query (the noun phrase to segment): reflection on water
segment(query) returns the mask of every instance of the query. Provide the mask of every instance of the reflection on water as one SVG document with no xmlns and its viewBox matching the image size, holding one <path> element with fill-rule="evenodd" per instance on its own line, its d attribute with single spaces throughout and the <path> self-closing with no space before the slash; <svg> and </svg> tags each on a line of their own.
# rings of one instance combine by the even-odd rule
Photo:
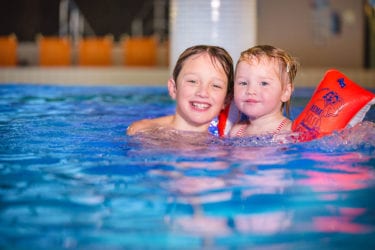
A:
<svg viewBox="0 0 375 250">
<path fill-rule="evenodd" d="M 171 168 L 150 170 L 150 174 L 168 179 L 162 186 L 170 195 L 168 212 L 165 216 L 165 223 L 175 232 L 202 237 L 204 247 L 212 247 L 224 239 L 230 240 L 241 238 L 236 244 L 241 245 L 240 241 L 250 243 L 240 237 L 251 238 L 251 242 L 263 242 L 271 239 L 271 246 L 281 248 L 285 245 L 298 248 L 301 238 L 296 235 L 306 235 L 302 239 L 309 247 L 314 248 L 321 245 L 320 241 L 332 234 L 341 234 L 370 236 L 374 234 L 374 222 L 372 218 L 374 206 L 367 196 L 372 192 L 374 184 L 374 122 L 364 122 L 356 126 L 312 142 L 282 144 L 260 138 L 240 139 L 220 139 L 176 132 L 170 137 L 166 131 L 140 135 L 134 138 L 141 150 L 134 154 L 152 159 L 153 154 L 167 155 Z M 334 246 L 339 240 L 333 238 L 324 243 L 325 247 Z M 296 237 L 295 241 L 291 240 L 285 243 L 284 238 Z M 347 248 L 352 248 L 356 244 L 350 243 Z M 368 245 L 372 246 L 373 242 L 369 240 Z"/>
<path fill-rule="evenodd" d="M 373 176 L 372 167 L 368 166 L 360 166 L 352 165 L 350 164 L 366 163 L 370 157 L 361 154 L 356 152 L 355 153 L 351 153 L 336 155 L 327 155 L 312 153 L 303 154 L 304 158 L 308 159 L 312 159 L 323 165 L 315 170 L 305 170 L 300 174 L 306 176 L 300 180 L 300 185 L 310 186 L 316 191 L 322 192 L 354 190 L 364 188 L 368 185 Z"/>
<path fill-rule="evenodd" d="M 0 211 L 0 249 L 216 249 L 355 249 L 359 248 L 372 249 L 375 245 L 375 203 L 373 197 L 375 189 L 375 136 L 374 117 L 354 127 L 314 141 L 301 143 L 279 143 L 264 137 L 225 139 L 193 133 L 182 133 L 157 129 L 146 135 L 127 137 L 124 133 L 127 126 L 142 114 L 146 117 L 168 114 L 174 109 L 172 102 L 166 99 L 166 90 L 109 87 L 101 88 L 26 86 L 0 86 Z"/>
</svg>

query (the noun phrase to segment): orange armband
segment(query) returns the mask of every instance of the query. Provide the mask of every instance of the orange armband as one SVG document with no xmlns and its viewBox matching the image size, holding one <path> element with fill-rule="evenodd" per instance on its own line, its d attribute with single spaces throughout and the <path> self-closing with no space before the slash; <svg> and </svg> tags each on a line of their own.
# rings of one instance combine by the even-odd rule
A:
<svg viewBox="0 0 375 250">
<path fill-rule="evenodd" d="M 375 95 L 369 91 L 363 88 L 352 81 L 343 74 L 337 70 L 332 69 L 327 71 L 323 79 L 316 89 L 312 97 L 305 108 L 293 122 L 292 129 L 295 132 L 300 132 L 299 141 L 306 141 L 318 138 L 331 133 L 336 130 L 339 130 L 347 127 L 351 127 L 362 121 L 370 107 L 375 103 Z"/>
</svg>

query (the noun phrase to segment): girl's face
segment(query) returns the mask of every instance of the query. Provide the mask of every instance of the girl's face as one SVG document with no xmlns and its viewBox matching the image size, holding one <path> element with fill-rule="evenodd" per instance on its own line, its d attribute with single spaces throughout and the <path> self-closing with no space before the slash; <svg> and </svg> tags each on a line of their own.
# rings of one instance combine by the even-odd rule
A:
<svg viewBox="0 0 375 250">
<path fill-rule="evenodd" d="M 206 132 L 210 123 L 219 113 L 222 108 L 223 110 L 228 84 L 226 75 L 220 64 L 215 61 L 213 62 L 209 55 L 205 53 L 203 54 L 195 55 L 187 59 L 184 63 L 182 69 L 177 78 L 177 83 L 171 79 L 168 82 L 168 87 L 171 97 L 176 100 L 176 114 L 175 127 L 176 129 L 202 132 Z"/>
<path fill-rule="evenodd" d="M 287 84 L 283 85 L 282 82 L 278 60 L 263 57 L 258 60 L 256 59 L 251 59 L 248 61 L 243 61 L 239 62 L 236 69 L 234 85 L 234 97 L 235 103 L 239 110 L 248 116 L 250 120 L 281 113 L 282 102 L 289 100 L 291 93 L 291 84 Z"/>
</svg>

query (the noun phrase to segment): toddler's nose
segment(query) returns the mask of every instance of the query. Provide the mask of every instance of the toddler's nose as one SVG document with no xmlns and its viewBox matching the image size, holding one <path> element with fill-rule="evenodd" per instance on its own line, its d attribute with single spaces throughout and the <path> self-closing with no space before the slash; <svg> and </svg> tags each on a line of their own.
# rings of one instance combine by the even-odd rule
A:
<svg viewBox="0 0 375 250">
<path fill-rule="evenodd" d="M 247 94 L 251 95 L 249 94 L 255 94 L 256 92 L 256 91 L 252 84 L 248 84 L 247 88 L 246 89 L 246 94 Z"/>
</svg>

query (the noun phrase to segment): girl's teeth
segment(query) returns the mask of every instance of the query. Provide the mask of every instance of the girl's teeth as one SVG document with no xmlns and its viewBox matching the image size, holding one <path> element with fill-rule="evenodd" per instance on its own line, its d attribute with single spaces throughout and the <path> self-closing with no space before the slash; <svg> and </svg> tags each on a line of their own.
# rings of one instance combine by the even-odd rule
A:
<svg viewBox="0 0 375 250">
<path fill-rule="evenodd" d="M 204 109 L 209 107 L 209 105 L 208 104 L 194 103 L 193 102 L 193 106 L 199 109 Z"/>
</svg>

